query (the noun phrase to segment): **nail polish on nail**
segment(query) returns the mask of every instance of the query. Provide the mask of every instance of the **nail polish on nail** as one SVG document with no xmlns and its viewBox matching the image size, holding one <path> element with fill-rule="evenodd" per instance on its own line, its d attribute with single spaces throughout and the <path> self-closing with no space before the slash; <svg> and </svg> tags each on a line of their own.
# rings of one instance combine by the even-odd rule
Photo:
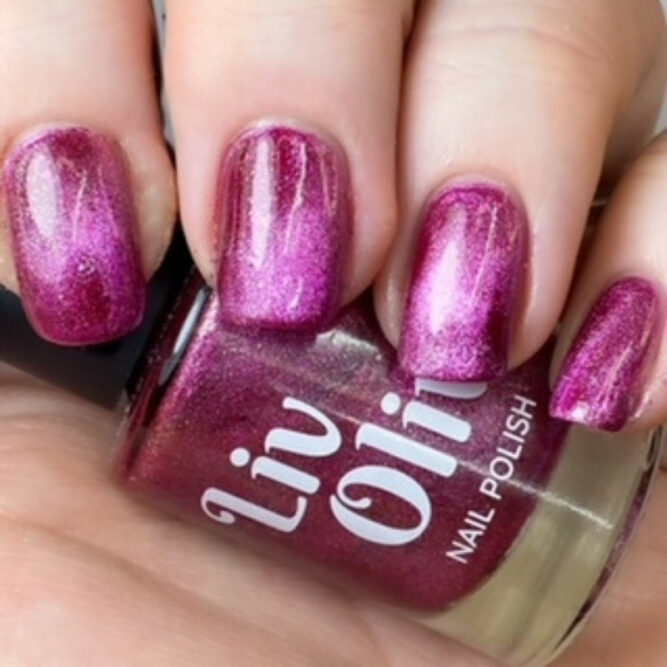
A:
<svg viewBox="0 0 667 667">
<path fill-rule="evenodd" d="M 352 235 L 350 186 L 347 164 L 340 149 L 318 135 L 287 126 L 271 125 L 252 128 L 239 136 L 230 148 L 222 167 L 219 181 L 217 212 L 218 241 L 221 254 L 218 279 L 218 290 L 221 296 L 220 316 L 223 321 L 239 325 L 281 329 L 307 329 L 316 328 L 329 321 L 337 312 L 341 304 L 344 264 Z"/>
<path fill-rule="evenodd" d="M 21 294 L 26 311 L 36 331 L 49 341 L 69 345 L 95 344 L 118 338 L 135 328 L 142 319 L 146 295 L 146 286 L 132 232 L 135 221 L 129 176 L 119 147 L 114 141 L 86 128 L 69 126 L 49 129 L 28 136 L 14 147 L 4 167 L 4 184 L 8 219 Z"/>
<path fill-rule="evenodd" d="M 658 339 L 664 323 L 664 308 L 658 287 L 651 281 L 637 277 L 627 277 L 617 281 L 604 291 L 591 310 L 566 357 L 555 385 L 550 403 L 550 413 L 554 417 L 606 431 L 617 431 L 624 427 L 633 416 L 640 402 L 643 380 L 656 351 Z"/>
<path fill-rule="evenodd" d="M 399 347 L 399 359 L 403 368 L 414 375 L 454 381 L 492 380 L 506 374 L 510 336 L 519 300 L 527 254 L 527 225 L 524 211 L 506 189 L 487 183 L 474 183 L 469 185 L 457 184 L 441 190 L 427 206 L 417 247 Z"/>
</svg>

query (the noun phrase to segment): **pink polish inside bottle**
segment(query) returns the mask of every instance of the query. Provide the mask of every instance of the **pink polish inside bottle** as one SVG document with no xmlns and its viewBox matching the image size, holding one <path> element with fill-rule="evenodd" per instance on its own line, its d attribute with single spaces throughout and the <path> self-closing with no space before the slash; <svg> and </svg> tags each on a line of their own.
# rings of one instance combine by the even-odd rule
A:
<svg viewBox="0 0 667 667">
<path fill-rule="evenodd" d="M 196 278 L 190 280 L 148 359 L 127 417 L 117 463 L 118 476 L 127 487 L 174 512 L 261 549 L 312 564 L 312 571 L 334 581 L 363 589 L 443 633 L 510 664 L 545 664 L 566 644 L 596 598 L 635 522 L 655 459 L 658 434 L 621 437 L 583 431 L 548 417 L 548 348 L 500 383 L 457 384 L 412 378 L 402 372 L 374 320 L 371 305 L 361 300 L 345 310 L 331 329 L 320 333 L 250 332 L 220 325 L 217 302 Z"/>
</svg>

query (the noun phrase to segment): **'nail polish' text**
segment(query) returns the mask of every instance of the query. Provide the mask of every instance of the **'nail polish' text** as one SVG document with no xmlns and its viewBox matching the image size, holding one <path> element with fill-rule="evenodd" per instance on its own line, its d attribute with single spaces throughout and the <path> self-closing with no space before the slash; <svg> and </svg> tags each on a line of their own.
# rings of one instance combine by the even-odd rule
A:
<svg viewBox="0 0 667 667">
<path fill-rule="evenodd" d="M 526 440 L 531 430 L 536 402 L 521 395 L 514 395 L 511 408 L 506 418 L 503 431 L 500 438 L 500 443 L 495 449 L 494 456 L 488 465 L 488 470 L 479 487 L 479 492 L 485 498 L 485 511 L 468 510 L 446 555 L 450 559 L 466 565 L 470 558 L 477 550 L 496 514 L 496 507 L 488 507 L 488 502 L 497 503 L 503 500 L 502 486 L 513 478 L 516 471 L 516 465 L 523 453 Z"/>
</svg>

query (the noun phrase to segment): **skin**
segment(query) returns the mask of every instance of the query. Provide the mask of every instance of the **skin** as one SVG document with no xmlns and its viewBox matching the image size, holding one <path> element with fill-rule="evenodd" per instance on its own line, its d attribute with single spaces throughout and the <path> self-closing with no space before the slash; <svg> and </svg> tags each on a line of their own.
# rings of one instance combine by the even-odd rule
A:
<svg viewBox="0 0 667 667">
<path fill-rule="evenodd" d="M 447 179 L 471 173 L 502 181 L 521 194 L 531 225 L 529 273 L 511 344 L 511 365 L 527 359 L 552 332 L 571 291 L 554 360 L 555 374 L 584 316 L 603 288 L 621 273 L 647 275 L 664 288 L 667 281 L 664 215 L 667 141 L 660 137 L 636 157 L 651 132 L 663 92 L 665 69 L 665 25 L 656 0 L 597 0 L 575 3 L 529 0 L 386 2 L 343 0 L 331 2 L 248 0 L 170 0 L 165 70 L 179 167 L 176 181 L 162 135 L 151 57 L 151 18 L 148 4 L 130 0 L 63 0 L 54 2 L 1 0 L 0 15 L 0 89 L 21 94 L 0 96 L 0 151 L 6 155 L 21 134 L 41 124 L 82 123 L 117 139 L 128 158 L 138 222 L 137 236 L 146 276 L 155 270 L 171 236 L 177 191 L 183 225 L 199 269 L 212 283 L 215 275 L 212 211 L 219 158 L 230 138 L 259 117 L 296 119 L 334 135 L 348 155 L 355 199 L 355 231 L 344 292 L 348 301 L 369 286 L 375 276 L 378 317 L 390 341 L 397 342 L 420 210 L 425 199 Z M 0 640 L 7 665 L 85 665 L 102 655 L 106 665 L 310 664 L 483 665 L 491 663 L 412 624 L 215 539 L 128 499 L 110 482 L 106 471 L 117 418 L 4 367 L 0 374 L 0 588 Z M 665 632 L 667 545 L 667 484 L 662 474 L 637 541 L 589 628 L 560 662 L 567 667 L 667 663 Z M 643 429 L 667 418 L 667 345 L 663 339 L 645 385 L 644 409 L 629 428 Z M 615 190 L 575 282 L 572 276 L 590 204 L 601 177 L 605 192 Z M 0 283 L 16 288 L 15 271 L 4 225 L 0 225 Z"/>
<path fill-rule="evenodd" d="M 109 480 L 107 469 L 118 417 L 42 384 L 4 366 L 0 370 L 1 441 L 0 560 L 0 628 L 4 664 L 19 667 L 42 664 L 77 666 L 101 661 L 106 665 L 296 665 L 361 665 L 486 667 L 496 664 L 391 613 L 315 582 L 263 555 L 255 555 L 128 498 Z M 667 644 L 664 638 L 664 611 L 667 606 L 665 513 L 667 509 L 667 475 L 660 476 L 644 523 L 612 586 L 581 638 L 559 663 L 568 667 L 663 665 L 667 659 Z"/>
</svg>

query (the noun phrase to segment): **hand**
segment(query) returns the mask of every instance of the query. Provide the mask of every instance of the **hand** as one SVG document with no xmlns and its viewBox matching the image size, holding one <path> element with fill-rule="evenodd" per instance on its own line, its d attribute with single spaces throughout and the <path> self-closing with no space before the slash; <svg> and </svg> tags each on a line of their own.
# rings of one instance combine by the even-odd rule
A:
<svg viewBox="0 0 667 667">
<path fill-rule="evenodd" d="M 228 296 L 229 320 L 308 327 L 368 287 L 375 276 L 378 317 L 388 338 L 399 346 L 403 363 L 459 379 L 496 377 L 530 357 L 552 332 L 572 291 L 554 361 L 555 414 L 602 428 L 648 429 L 667 417 L 667 351 L 662 318 L 667 270 L 664 232 L 666 139 L 660 138 L 638 155 L 653 128 L 665 84 L 665 23 L 656 0 L 597 0 L 570 4 L 533 0 L 312 3 L 300 0 L 281 3 L 171 0 L 165 74 L 176 139 L 179 206 L 190 248 L 204 276 Z M 3 368 L 0 433 L 1 543 L 0 643 L 8 665 L 319 664 L 489 664 L 427 630 L 203 533 L 127 498 L 110 481 L 106 471 L 118 418 Z M 0 105 L 0 134 L 4 149 L 4 196 L 9 232 L 0 236 L 0 282 L 20 292 L 36 327 L 43 335 L 64 344 L 113 339 L 135 326 L 143 308 L 143 283 L 160 262 L 176 216 L 174 175 L 162 134 L 153 79 L 149 6 L 136 0 L 70 0 L 66 3 L 2 0 L 0 9 L 0 79 L 6 102 Z M 667 536 L 663 530 L 667 491 L 663 474 L 636 544 L 585 634 L 561 660 L 563 665 L 660 665 L 666 661 Z M 475 364 L 441 363 L 462 356 L 451 337 L 423 336 L 423 322 L 444 290 L 413 258 L 416 246 L 435 253 L 423 231 L 433 210 L 434 229 L 447 220 L 448 196 L 467 197 L 480 183 L 493 189 L 481 208 L 503 201 L 499 247 L 467 233 L 452 248 L 468 258 L 489 250 L 491 262 L 468 263 L 445 284 L 447 294 L 463 294 L 473 306 L 458 338 L 475 350 Z M 287 135 L 290 150 L 320 157 L 324 175 L 304 190 L 312 227 L 295 229 L 300 242 L 293 256 L 271 249 L 256 276 L 242 271 L 256 214 L 247 202 L 266 207 L 271 162 L 260 157 Z M 601 176 L 606 189 L 616 188 L 575 281 L 573 275 L 590 204 Z M 647 289 L 615 300 L 602 318 L 599 300 L 617 277 L 638 276 Z M 471 275 L 504 287 L 492 298 L 465 289 Z M 307 287 L 294 316 L 284 305 L 301 279 Z M 280 291 L 267 289 L 286 268 L 298 279 Z M 287 119 L 286 128 L 258 131 L 253 123 L 268 118 Z M 54 165 L 59 154 L 71 162 L 75 188 Z M 462 300 L 438 312 L 447 324 L 459 317 Z M 90 235 L 73 233 L 72 220 L 93 221 Z M 269 238 L 278 247 L 285 231 L 278 215 Z M 471 344 L 485 340 L 501 314 L 492 347 Z M 616 363 L 612 389 L 599 378 Z M 286 174 L 285 203 L 296 183 Z M 255 130 L 234 143 L 239 132 L 250 125 Z"/>
<path fill-rule="evenodd" d="M 3 665 L 10 667 L 98 665 L 132 667 L 163 665 L 389 665 L 478 667 L 495 664 L 395 614 L 303 577 L 299 572 L 248 551 L 127 497 L 111 480 L 108 471 L 118 417 L 47 386 L 5 366 L 0 372 L 0 591 L 0 631 Z M 659 667 L 667 656 L 664 621 L 667 598 L 667 532 L 663 529 L 667 503 L 667 479 L 661 474 L 647 516 L 625 562 L 582 636 L 557 664 L 570 667 L 645 665 Z"/>
</svg>

